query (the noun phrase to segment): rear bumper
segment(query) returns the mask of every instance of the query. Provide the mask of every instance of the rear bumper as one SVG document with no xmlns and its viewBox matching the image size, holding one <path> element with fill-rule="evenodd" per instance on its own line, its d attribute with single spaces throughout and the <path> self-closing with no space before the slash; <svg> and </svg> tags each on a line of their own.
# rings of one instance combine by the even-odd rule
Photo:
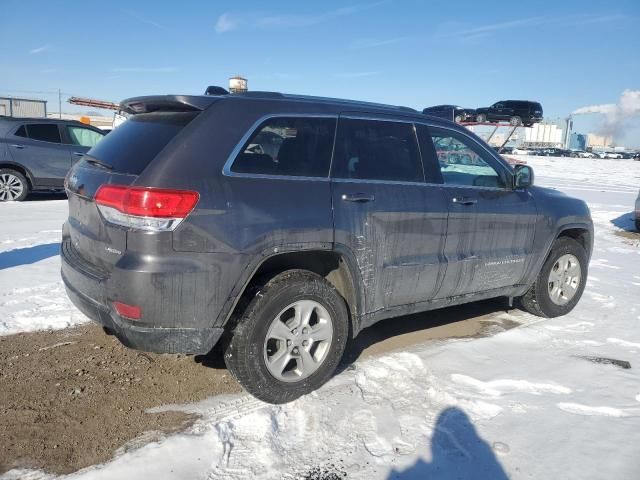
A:
<svg viewBox="0 0 640 480">
<path fill-rule="evenodd" d="M 105 297 L 105 292 L 108 291 L 107 279 L 98 277 L 95 273 L 87 270 L 78 265 L 72 254 L 65 250 L 64 241 L 61 256 L 61 273 L 69 298 L 76 307 L 92 320 L 113 332 L 118 339 L 127 347 L 155 353 L 173 353 L 206 354 L 213 348 L 223 333 L 223 328 L 212 328 L 154 326 L 147 324 L 140 325 L 133 321 L 127 320 L 116 313 L 111 304 Z M 160 326 L 163 319 L 158 319 Z"/>
</svg>

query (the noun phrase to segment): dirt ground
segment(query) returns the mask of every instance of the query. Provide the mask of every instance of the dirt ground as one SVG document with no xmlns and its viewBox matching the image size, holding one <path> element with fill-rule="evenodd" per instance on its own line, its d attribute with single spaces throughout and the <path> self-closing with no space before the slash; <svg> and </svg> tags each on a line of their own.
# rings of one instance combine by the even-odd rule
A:
<svg viewBox="0 0 640 480">
<path fill-rule="evenodd" d="M 32 468 L 54 473 L 69 473 L 87 466 L 107 461 L 121 447 L 135 444 L 143 433 L 146 441 L 165 433 L 183 429 L 194 419 L 185 414 L 176 412 L 154 414 L 144 413 L 149 408 L 171 403 L 190 403 L 215 395 L 242 391 L 225 368 L 219 355 L 197 357 L 141 353 L 123 347 L 115 337 L 105 335 L 101 328 L 90 324 L 76 328 L 50 332 L 38 332 L 0 337 L 0 474 L 12 468 Z M 503 301 L 489 301 L 388 320 L 363 331 L 347 349 L 343 368 L 360 358 L 439 339 L 488 335 L 518 325 L 511 320 L 494 314 L 505 308 Z"/>
<path fill-rule="evenodd" d="M 98 326 L 88 325 L 77 328 L 58 331 L 22 334 L 0 337 L 0 473 L 15 467 L 37 468 L 56 473 L 68 473 L 111 458 L 115 450 L 147 431 L 168 432 L 186 427 L 190 416 L 175 412 L 152 414 L 145 413 L 146 409 L 164 404 L 194 402 L 215 394 L 241 391 L 240 387 L 224 369 L 208 368 L 194 361 L 193 357 L 148 354 L 124 348 L 115 337 L 106 335 Z"/>
</svg>

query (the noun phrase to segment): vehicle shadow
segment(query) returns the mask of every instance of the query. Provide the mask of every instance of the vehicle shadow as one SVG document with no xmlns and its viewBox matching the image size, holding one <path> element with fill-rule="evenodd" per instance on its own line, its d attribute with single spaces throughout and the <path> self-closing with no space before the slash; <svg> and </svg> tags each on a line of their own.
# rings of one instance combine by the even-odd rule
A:
<svg viewBox="0 0 640 480">
<path fill-rule="evenodd" d="M 60 248 L 60 242 L 43 244 L 1 252 L 0 253 L 0 270 L 33 263 L 58 255 Z"/>
<path fill-rule="evenodd" d="M 628 232 L 636 233 L 635 220 L 633 212 L 629 212 L 619 216 L 611 220 L 611 223 L 615 226 L 624 230 Z"/>
<path fill-rule="evenodd" d="M 389 480 L 458 479 L 473 479 L 508 480 L 508 477 L 489 444 L 481 438 L 465 412 L 457 407 L 449 407 L 441 412 L 437 420 L 431 442 L 431 463 L 420 459 L 413 465 L 404 470 L 392 470 L 387 478 Z"/>
<path fill-rule="evenodd" d="M 26 201 L 38 201 L 59 200 L 65 200 L 68 198 L 64 192 L 33 192 L 27 196 Z"/>
<path fill-rule="evenodd" d="M 341 373 L 363 356 L 366 349 L 377 350 L 383 352 L 393 350 L 428 341 L 451 338 L 461 338 L 482 335 L 482 328 L 492 323 L 489 319 L 482 319 L 486 315 L 507 310 L 505 299 L 499 298 L 477 302 L 383 320 L 370 327 L 363 330 L 354 338 L 349 341 L 340 365 L 335 374 Z M 195 361 L 207 367 L 218 369 L 225 369 L 222 348 L 219 342 L 212 351 L 205 355 L 199 355 L 195 357 Z M 517 326 L 516 322 L 507 325 L 503 320 L 500 325 L 502 329 Z M 413 333 L 417 334 L 409 338 L 396 338 Z"/>
<path fill-rule="evenodd" d="M 417 333 L 421 334 L 413 341 L 399 341 L 395 347 L 399 348 L 424 341 L 451 338 L 455 337 L 460 338 L 478 335 L 483 325 L 490 322 L 480 320 L 483 316 L 507 310 L 506 300 L 502 298 L 481 301 L 383 320 L 363 330 L 354 338 L 350 341 L 345 352 L 340 370 L 344 369 L 359 359 L 367 349 L 382 342 L 388 342 L 393 338 L 408 334 Z M 395 345 L 389 345 L 391 351 Z M 451 328 L 437 329 L 446 326 Z"/>
</svg>

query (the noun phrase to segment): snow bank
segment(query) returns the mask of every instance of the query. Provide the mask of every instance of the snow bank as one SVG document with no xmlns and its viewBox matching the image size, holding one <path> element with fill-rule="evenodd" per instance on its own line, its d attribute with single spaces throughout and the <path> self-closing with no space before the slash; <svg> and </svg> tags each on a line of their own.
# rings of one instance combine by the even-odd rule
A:
<svg viewBox="0 0 640 480">
<path fill-rule="evenodd" d="M 60 276 L 59 248 L 61 237 L 61 227 L 67 215 L 67 200 L 54 200 L 52 201 L 31 201 L 20 203 L 8 203 L 0 204 L 0 215 L 3 227 L 0 233 L 0 335 L 5 335 L 28 331 L 65 328 L 89 320 L 71 304 L 66 295 Z"/>
</svg>

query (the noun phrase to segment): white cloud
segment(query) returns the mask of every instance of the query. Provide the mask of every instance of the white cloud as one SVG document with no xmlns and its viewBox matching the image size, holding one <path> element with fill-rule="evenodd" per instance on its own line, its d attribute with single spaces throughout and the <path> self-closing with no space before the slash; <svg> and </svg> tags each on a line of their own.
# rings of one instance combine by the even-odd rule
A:
<svg viewBox="0 0 640 480">
<path fill-rule="evenodd" d="M 47 44 L 42 46 L 29 50 L 28 54 L 38 54 L 46 51 L 51 49 L 51 45 Z"/>
<path fill-rule="evenodd" d="M 113 73 L 169 73 L 176 72 L 178 69 L 175 67 L 114 67 L 109 70 Z"/>
<path fill-rule="evenodd" d="M 142 15 L 136 12 L 123 9 L 121 9 L 122 12 L 137 20 L 142 23 L 153 26 L 154 27 L 165 31 L 169 30 L 165 26 Z"/>
<path fill-rule="evenodd" d="M 498 31 L 529 26 L 538 25 L 544 22 L 547 18 L 540 16 L 532 17 L 484 25 L 472 28 L 451 32 L 450 33 L 451 36 L 462 37 L 475 36 L 492 33 Z"/>
<path fill-rule="evenodd" d="M 398 38 L 380 39 L 361 39 L 353 41 L 348 47 L 355 50 L 360 49 L 374 48 L 395 44 L 406 41 L 410 39 L 409 37 L 396 37 Z"/>
<path fill-rule="evenodd" d="M 369 3 L 357 4 L 352 6 L 342 7 L 323 12 L 304 14 L 275 14 L 261 15 L 258 13 L 249 13 L 238 15 L 227 13 L 221 14 L 217 21 L 215 28 L 218 33 L 223 33 L 232 30 L 237 29 L 241 23 L 247 23 L 258 27 L 269 28 L 305 27 L 322 23 L 337 18 L 358 13 L 364 10 L 369 9 L 388 2 L 388 0 Z"/>
<path fill-rule="evenodd" d="M 363 71 L 361 72 L 344 72 L 334 73 L 333 76 L 337 78 L 358 78 L 379 75 L 380 72 L 376 71 Z"/>
<path fill-rule="evenodd" d="M 465 41 L 471 41 L 481 39 L 489 36 L 494 33 L 509 30 L 542 25 L 553 25 L 563 27 L 577 26 L 606 23 L 610 22 L 619 21 L 627 17 L 618 14 L 612 15 L 604 15 L 588 14 L 586 15 L 575 15 L 551 17 L 545 16 L 537 16 L 504 21 L 467 28 L 460 28 L 460 24 L 452 22 L 446 22 L 437 29 L 442 33 L 438 36 L 449 37 L 455 37 Z"/>
<path fill-rule="evenodd" d="M 224 13 L 218 17 L 215 27 L 216 33 L 222 33 L 230 31 L 239 27 L 240 21 L 237 17 L 235 17 L 228 13 Z"/>
</svg>

